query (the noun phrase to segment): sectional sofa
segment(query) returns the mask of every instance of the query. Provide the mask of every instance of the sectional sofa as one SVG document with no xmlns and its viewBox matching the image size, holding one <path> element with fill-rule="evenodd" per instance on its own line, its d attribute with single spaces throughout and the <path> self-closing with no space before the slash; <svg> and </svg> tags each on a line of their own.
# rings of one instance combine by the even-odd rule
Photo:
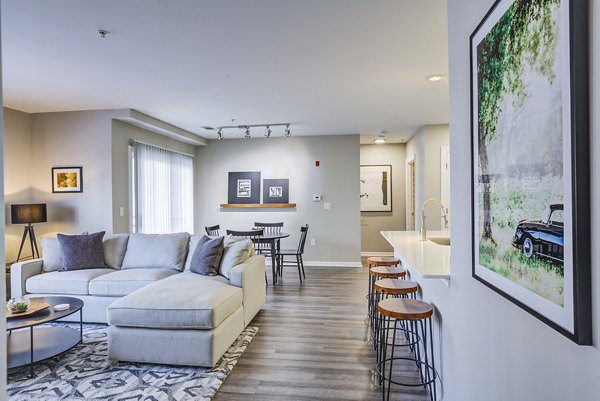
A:
<svg viewBox="0 0 600 401">
<path fill-rule="evenodd" d="M 175 234 L 119 234 L 106 237 L 103 242 L 105 267 L 60 272 L 60 257 L 55 251 L 59 245 L 51 239 L 42 239 L 44 258 L 13 264 L 11 268 L 11 296 L 42 296 L 63 295 L 76 297 L 84 300 L 83 321 L 109 323 L 109 357 L 116 360 L 198 366 L 213 366 L 266 302 L 265 261 L 263 255 L 255 255 L 250 241 L 226 236 L 224 240 L 225 248 L 218 276 L 204 276 L 190 271 L 191 258 L 201 236 L 179 233 Z"/>
</svg>

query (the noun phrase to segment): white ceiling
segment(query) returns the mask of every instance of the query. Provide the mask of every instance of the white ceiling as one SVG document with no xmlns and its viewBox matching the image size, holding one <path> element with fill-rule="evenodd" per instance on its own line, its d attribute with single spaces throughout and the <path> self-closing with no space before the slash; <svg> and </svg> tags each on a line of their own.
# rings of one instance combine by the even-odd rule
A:
<svg viewBox="0 0 600 401">
<path fill-rule="evenodd" d="M 230 0 L 210 1 L 188 0 L 1 0 L 1 33 L 4 106 L 31 113 L 73 110 L 131 108 L 210 139 L 217 137 L 215 131 L 207 131 L 201 127 L 237 124 L 292 122 L 292 135 L 363 134 L 363 141 L 370 142 L 369 136 L 385 130 L 393 140 L 408 139 L 420 125 L 448 123 L 448 81 L 429 83 L 425 77 L 434 74 L 447 74 L 446 0 Z M 226 136 L 242 137 L 243 131 L 224 131 Z M 98 33 L 99 28 L 111 33 L 104 40 Z M 273 135 L 281 135 L 283 130 L 274 130 Z"/>
</svg>

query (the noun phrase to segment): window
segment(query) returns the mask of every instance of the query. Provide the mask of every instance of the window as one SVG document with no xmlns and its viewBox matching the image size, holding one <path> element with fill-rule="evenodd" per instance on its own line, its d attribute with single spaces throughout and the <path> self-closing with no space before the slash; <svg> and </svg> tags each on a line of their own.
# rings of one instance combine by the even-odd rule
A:
<svg viewBox="0 0 600 401">
<path fill-rule="evenodd" d="M 193 157 L 188 155 L 139 142 L 132 142 L 131 184 L 132 194 L 132 232 L 141 233 L 156 233 L 193 232 Z"/>
</svg>

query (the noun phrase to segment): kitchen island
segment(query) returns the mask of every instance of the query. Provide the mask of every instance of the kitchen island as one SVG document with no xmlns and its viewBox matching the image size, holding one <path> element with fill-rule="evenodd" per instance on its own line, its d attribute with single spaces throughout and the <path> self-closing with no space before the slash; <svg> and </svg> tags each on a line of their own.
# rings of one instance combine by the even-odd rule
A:
<svg viewBox="0 0 600 401">
<path fill-rule="evenodd" d="M 400 259 L 403 267 L 409 270 L 410 274 L 415 274 L 421 278 L 437 278 L 450 280 L 450 235 L 449 231 L 427 231 L 427 241 L 421 241 L 421 233 L 417 231 L 381 231 L 381 235 L 391 244 L 394 249 L 394 256 Z"/>
</svg>

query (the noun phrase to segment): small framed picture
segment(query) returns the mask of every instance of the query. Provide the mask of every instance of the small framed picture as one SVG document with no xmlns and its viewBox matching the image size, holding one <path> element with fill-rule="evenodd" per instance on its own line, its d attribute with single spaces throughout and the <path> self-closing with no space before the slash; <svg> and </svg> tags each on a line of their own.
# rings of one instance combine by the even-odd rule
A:
<svg viewBox="0 0 600 401">
<path fill-rule="evenodd" d="M 289 179 L 263 179 L 263 203 L 267 204 L 282 203 L 289 203 Z"/>
<path fill-rule="evenodd" d="M 82 167 L 52 167 L 52 193 L 79 193 L 83 192 Z"/>
<path fill-rule="evenodd" d="M 229 172 L 228 191 L 228 204 L 256 204 L 260 203 L 260 172 Z"/>
</svg>

